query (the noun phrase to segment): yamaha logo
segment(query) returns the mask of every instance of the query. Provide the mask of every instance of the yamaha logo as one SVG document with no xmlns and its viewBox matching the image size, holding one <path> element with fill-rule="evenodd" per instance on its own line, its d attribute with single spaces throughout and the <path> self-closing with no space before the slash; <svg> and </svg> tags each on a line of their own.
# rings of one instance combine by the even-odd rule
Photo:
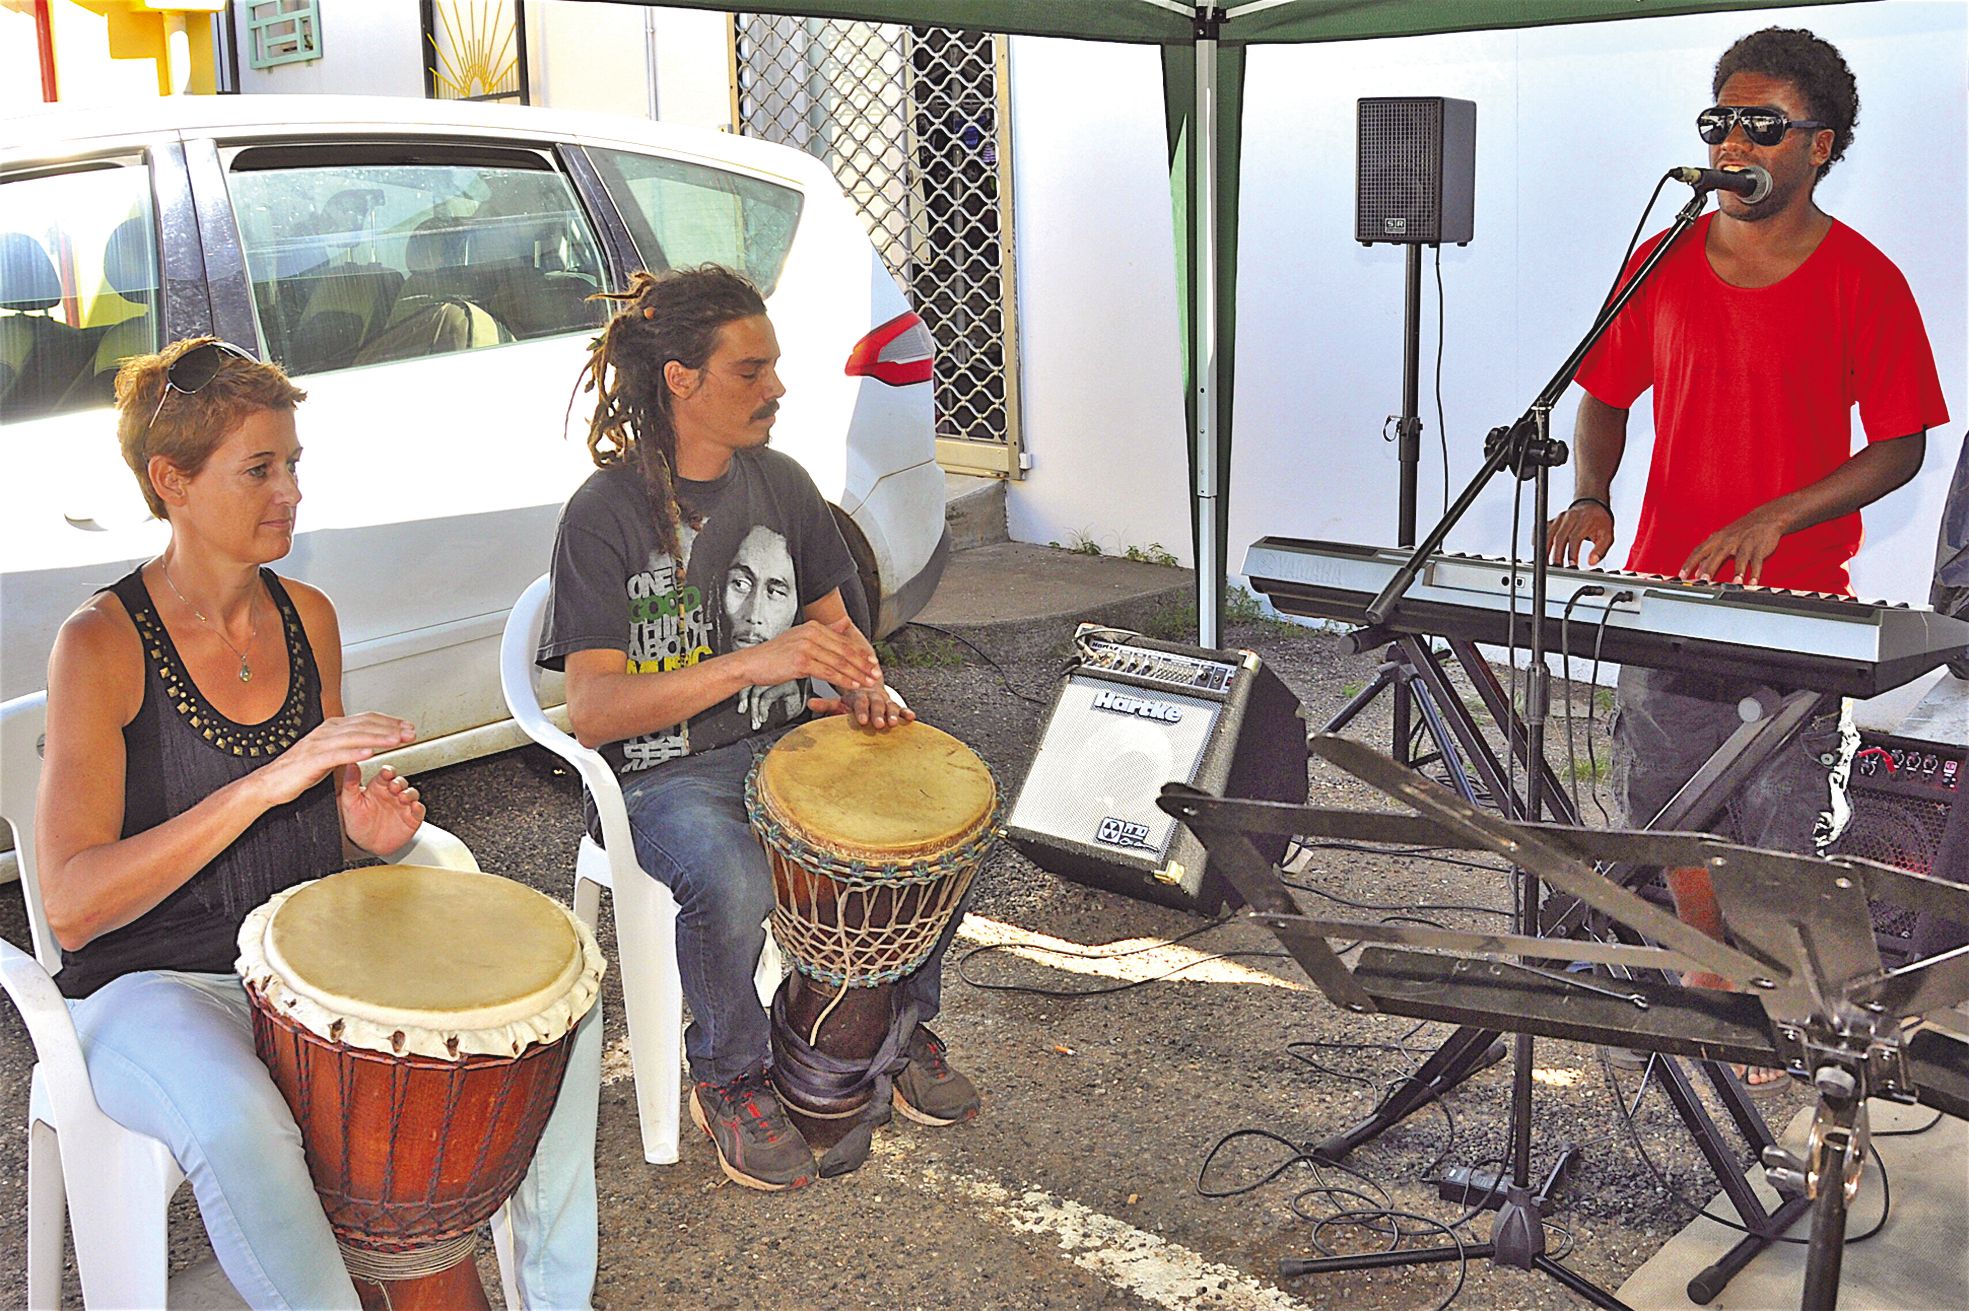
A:
<svg viewBox="0 0 1969 1311">
<path fill-rule="evenodd" d="M 1180 722 L 1182 718 L 1182 710 L 1177 706 L 1103 689 L 1092 699 L 1091 708 L 1173 724 Z"/>
</svg>

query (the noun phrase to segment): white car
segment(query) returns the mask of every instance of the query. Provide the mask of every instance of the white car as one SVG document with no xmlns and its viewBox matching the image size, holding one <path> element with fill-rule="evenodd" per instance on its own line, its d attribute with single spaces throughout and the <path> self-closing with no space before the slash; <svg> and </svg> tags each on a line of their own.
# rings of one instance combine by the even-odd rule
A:
<svg viewBox="0 0 1969 1311">
<path fill-rule="evenodd" d="M 109 387 L 120 359 L 182 337 L 211 332 L 280 362 L 310 394 L 297 417 L 306 455 L 298 538 L 281 568 L 322 588 L 337 602 L 344 637 L 347 705 L 401 713 L 420 726 L 411 768 L 466 758 L 515 743 L 496 677 L 498 637 L 513 600 L 547 565 L 560 506 L 593 467 L 584 444 L 592 398 L 572 391 L 606 304 L 588 298 L 637 270 L 715 262 L 741 269 L 764 291 L 782 346 L 786 393 L 773 441 L 803 464 L 837 511 L 881 633 L 906 622 L 936 587 L 948 548 L 931 407 L 931 342 L 831 174 L 805 153 L 755 140 L 628 119 L 453 102 L 267 96 L 174 98 L 135 110 L 58 110 L 0 121 L 0 698 L 40 690 L 57 625 L 87 594 L 159 550 L 166 539 L 117 454 Z"/>
</svg>

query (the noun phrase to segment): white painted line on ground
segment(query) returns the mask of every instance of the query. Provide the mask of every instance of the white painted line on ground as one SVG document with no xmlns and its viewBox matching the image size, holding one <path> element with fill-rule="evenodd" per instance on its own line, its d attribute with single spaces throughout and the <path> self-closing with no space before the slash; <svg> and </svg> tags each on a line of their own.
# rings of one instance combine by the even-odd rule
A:
<svg viewBox="0 0 1969 1311">
<path fill-rule="evenodd" d="M 1313 1307 L 1230 1266 L 1214 1262 L 1183 1246 L 1072 1201 L 1038 1189 L 1012 1190 L 992 1179 L 933 1166 L 914 1167 L 897 1139 L 878 1136 L 875 1151 L 889 1172 L 908 1183 L 913 1172 L 925 1190 L 938 1197 L 959 1197 L 977 1206 L 983 1216 L 1006 1224 L 1016 1232 L 1050 1237 L 1074 1265 L 1091 1272 L 1117 1288 L 1172 1311 L 1186 1311 L 1205 1299 L 1219 1311 L 1313 1311 Z"/>
<path fill-rule="evenodd" d="M 1296 991 L 1309 991 L 1309 984 L 1280 978 L 1231 960 L 1207 960 L 1211 953 L 1174 945 L 1154 945 L 1161 940 L 1145 938 L 1125 939 L 1094 945 L 1077 943 L 987 918 L 972 912 L 961 922 L 956 936 L 972 943 L 1001 946 L 1012 955 L 1061 971 L 1129 982 L 1157 978 L 1181 967 L 1174 979 L 1183 981 L 1264 986 Z M 1093 958 L 1069 953 L 1090 953 L 1101 953 Z"/>
</svg>

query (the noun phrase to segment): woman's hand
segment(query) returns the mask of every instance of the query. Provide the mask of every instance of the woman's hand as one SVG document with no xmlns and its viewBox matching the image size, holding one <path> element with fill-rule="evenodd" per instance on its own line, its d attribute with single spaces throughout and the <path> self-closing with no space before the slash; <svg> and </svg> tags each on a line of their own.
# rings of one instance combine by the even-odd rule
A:
<svg viewBox="0 0 1969 1311">
<path fill-rule="evenodd" d="M 338 809 L 346 838 L 372 855 L 385 857 L 406 845 L 421 827 L 426 813 L 417 789 L 388 766 L 382 767 L 368 784 L 362 784 L 360 767 L 352 763 L 341 767 L 337 790 Z"/>
<path fill-rule="evenodd" d="M 267 808 L 294 800 L 333 771 L 367 760 L 380 752 L 394 749 L 415 740 L 415 727 L 407 721 L 371 711 L 355 715 L 330 717 L 252 776 Z"/>
</svg>

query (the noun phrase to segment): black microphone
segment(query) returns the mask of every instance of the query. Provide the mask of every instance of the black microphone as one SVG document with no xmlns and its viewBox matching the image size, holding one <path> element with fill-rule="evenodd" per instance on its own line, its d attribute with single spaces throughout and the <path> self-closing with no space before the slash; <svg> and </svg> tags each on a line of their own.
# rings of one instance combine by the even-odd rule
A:
<svg viewBox="0 0 1969 1311">
<path fill-rule="evenodd" d="M 1690 185 L 1700 191 L 1724 190 L 1737 194 L 1750 204 L 1758 203 L 1770 194 L 1773 179 L 1766 170 L 1758 166 L 1750 165 L 1736 170 L 1727 170 L 1693 167 L 1679 167 L 1669 170 L 1670 177 L 1677 181 Z"/>
</svg>

